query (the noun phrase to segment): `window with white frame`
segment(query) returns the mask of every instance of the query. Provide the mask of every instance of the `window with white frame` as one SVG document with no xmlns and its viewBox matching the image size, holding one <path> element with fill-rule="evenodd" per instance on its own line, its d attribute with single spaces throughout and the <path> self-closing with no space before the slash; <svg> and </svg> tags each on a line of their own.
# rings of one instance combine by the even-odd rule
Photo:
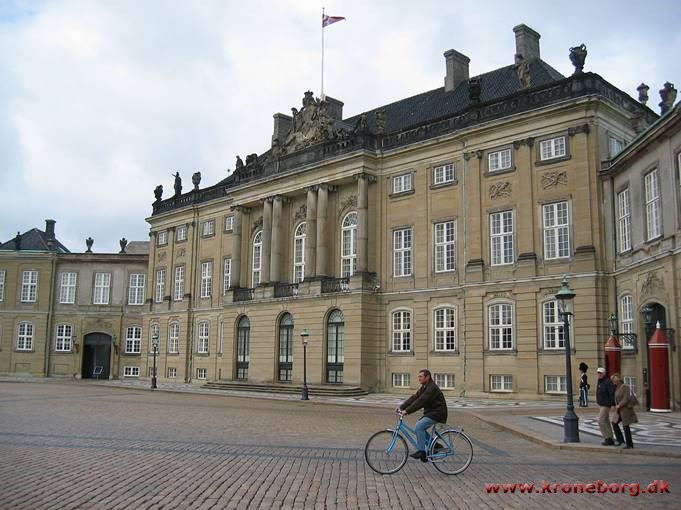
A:
<svg viewBox="0 0 681 510">
<path fill-rule="evenodd" d="M 175 354 L 179 353 L 180 331 L 180 324 L 177 322 L 172 322 L 169 324 L 168 337 L 168 354 Z"/>
<path fill-rule="evenodd" d="M 410 276 L 412 268 L 412 228 L 404 228 L 393 231 L 393 260 L 394 276 L 397 277 Z"/>
<path fill-rule="evenodd" d="M 412 190 L 412 173 L 408 173 L 402 175 L 394 176 L 392 180 L 393 187 L 393 194 L 403 193 Z"/>
<path fill-rule="evenodd" d="M 613 136 L 609 136 L 609 155 L 611 158 L 617 155 L 623 150 L 624 146 L 624 141 Z"/>
<path fill-rule="evenodd" d="M 645 197 L 646 223 L 647 240 L 651 240 L 656 238 L 661 235 L 661 202 L 659 186 L 658 170 L 656 169 L 646 174 L 644 179 Z"/>
<path fill-rule="evenodd" d="M 209 351 L 209 323 L 205 321 L 203 322 L 199 322 L 198 327 L 198 333 L 197 352 L 201 354 L 207 354 Z"/>
<path fill-rule="evenodd" d="M 433 167 L 433 181 L 434 185 L 439 185 L 454 182 L 455 175 L 454 166 L 453 162 L 448 164 L 440 165 Z"/>
<path fill-rule="evenodd" d="M 185 265 L 175 266 L 174 279 L 174 288 L 173 299 L 176 301 L 182 301 L 184 294 Z"/>
<path fill-rule="evenodd" d="M 544 338 L 544 349 L 564 349 L 564 327 L 563 322 L 560 318 L 557 300 L 551 300 L 543 303 L 542 308 L 543 310 L 542 314 Z"/>
<path fill-rule="evenodd" d="M 167 231 L 160 231 L 158 232 L 157 233 L 157 245 L 159 246 L 166 245 L 168 241 Z"/>
<path fill-rule="evenodd" d="M 568 202 L 564 201 L 551 204 L 543 205 L 544 254 L 546 260 L 570 257 L 569 224 Z"/>
<path fill-rule="evenodd" d="M 126 328 L 126 336 L 125 353 L 130 354 L 137 354 L 141 353 L 141 342 L 142 330 L 141 326 L 131 326 Z"/>
<path fill-rule="evenodd" d="M 356 270 L 357 240 L 357 212 L 350 212 L 345 217 L 342 223 L 341 240 L 341 277 L 347 277 L 352 276 Z"/>
<path fill-rule="evenodd" d="M 145 274 L 134 273 L 129 275 L 129 288 L 128 305 L 144 305 L 145 279 Z"/>
<path fill-rule="evenodd" d="M 202 233 L 203 237 L 213 236 L 215 232 L 215 220 L 208 220 L 203 222 L 202 227 Z"/>
<path fill-rule="evenodd" d="M 620 298 L 620 333 L 626 334 L 628 335 L 623 335 L 622 349 L 629 350 L 633 350 L 635 347 L 633 339 L 629 335 L 634 333 L 634 328 L 633 299 L 631 295 L 625 295 Z"/>
<path fill-rule="evenodd" d="M 223 295 L 226 295 L 231 285 L 231 261 L 232 263 L 231 257 L 225 257 L 223 260 Z"/>
<path fill-rule="evenodd" d="M 631 220 L 630 197 L 629 187 L 619 192 L 617 196 L 618 200 L 617 208 L 618 216 L 618 244 L 620 253 L 621 253 L 631 250 Z"/>
<path fill-rule="evenodd" d="M 513 211 L 503 211 L 490 214 L 490 237 L 491 259 L 491 265 L 496 266 L 501 265 L 512 264 L 514 259 L 513 224 Z"/>
<path fill-rule="evenodd" d="M 305 254 L 306 232 L 306 223 L 302 221 L 296 228 L 294 234 L 294 275 L 293 282 L 298 283 L 303 281 L 305 273 Z"/>
<path fill-rule="evenodd" d="M 262 249 L 262 230 L 255 234 L 253 239 L 252 256 L 252 286 L 255 287 L 259 285 L 261 280 Z"/>
<path fill-rule="evenodd" d="M 508 303 L 498 303 L 488 306 L 488 324 L 489 350 L 510 350 L 514 348 L 513 305 Z"/>
<path fill-rule="evenodd" d="M 227 232 L 233 231 L 234 221 L 234 216 L 232 215 L 226 215 L 224 219 L 224 231 Z"/>
<path fill-rule="evenodd" d="M 72 347 L 72 334 L 73 330 L 71 325 L 67 324 L 58 324 L 57 327 L 55 343 L 55 351 L 60 352 L 67 352 L 71 351 Z"/>
<path fill-rule="evenodd" d="M 452 307 L 444 307 L 433 310 L 434 322 L 434 348 L 436 352 L 451 352 L 456 351 L 457 347 L 456 342 L 456 309 Z"/>
<path fill-rule="evenodd" d="M 139 367 L 135 366 L 124 366 L 124 377 L 139 377 L 140 370 Z"/>
<path fill-rule="evenodd" d="M 96 305 L 104 305 L 109 304 L 110 293 L 111 275 L 110 273 L 95 273 L 94 289 L 93 298 L 93 303 Z"/>
<path fill-rule="evenodd" d="M 455 378 L 454 374 L 448 373 L 435 373 L 434 378 L 436 385 L 442 389 L 450 389 L 455 387 Z"/>
<path fill-rule="evenodd" d="M 499 171 L 511 168 L 512 155 L 510 147 L 502 150 L 491 152 L 488 155 L 488 166 L 489 172 Z"/>
<path fill-rule="evenodd" d="M 623 376 L 623 383 L 630 387 L 630 394 L 637 395 L 638 390 L 637 385 L 637 378 L 633 376 Z"/>
<path fill-rule="evenodd" d="M 434 224 L 435 271 L 439 272 L 454 271 L 456 259 L 456 221 L 446 221 Z"/>
<path fill-rule="evenodd" d="M 411 312 L 406 310 L 392 312 L 392 352 L 409 352 L 411 349 Z"/>
<path fill-rule="evenodd" d="M 566 156 L 566 141 L 564 136 L 563 136 L 540 141 L 540 159 L 543 161 Z"/>
<path fill-rule="evenodd" d="M 77 272 L 62 272 L 60 276 L 60 289 L 59 300 L 60 304 L 74 304 L 75 302 L 76 287 L 77 281 Z"/>
<path fill-rule="evenodd" d="M 5 280 L 6 278 L 6 270 L 2 269 L 1 271 L 0 269 L 0 301 L 1 303 L 4 299 Z"/>
<path fill-rule="evenodd" d="M 176 378 L 177 376 L 177 368 L 175 367 L 168 367 L 167 370 L 167 378 L 172 379 Z"/>
<path fill-rule="evenodd" d="M 22 272 L 22 279 L 21 302 L 35 302 L 37 297 L 38 271 L 34 270 L 26 270 Z"/>
<path fill-rule="evenodd" d="M 20 351 L 29 351 L 33 349 L 33 324 L 28 322 L 22 322 L 18 324 L 16 349 Z"/>
<path fill-rule="evenodd" d="M 490 391 L 495 392 L 509 392 L 513 391 L 513 376 L 509 375 L 498 375 L 494 374 L 490 376 Z"/>
<path fill-rule="evenodd" d="M 545 375 L 545 393 L 567 393 L 567 380 L 565 376 L 555 375 Z"/>
<path fill-rule="evenodd" d="M 166 269 L 157 269 L 156 273 L 155 292 L 155 302 L 159 303 L 163 302 L 165 291 Z"/>
<path fill-rule="evenodd" d="M 200 298 L 209 298 L 212 293 L 212 261 L 206 261 L 201 263 L 201 279 Z"/>
<path fill-rule="evenodd" d="M 196 377 L 198 380 L 203 380 L 207 379 L 207 369 L 205 368 L 197 368 L 197 372 Z"/>
<path fill-rule="evenodd" d="M 181 225 L 176 227 L 175 234 L 175 238 L 177 242 L 179 242 L 186 241 L 187 237 L 187 229 L 186 225 Z"/>
<path fill-rule="evenodd" d="M 410 373 L 392 373 L 392 383 L 393 387 L 410 387 Z"/>
</svg>

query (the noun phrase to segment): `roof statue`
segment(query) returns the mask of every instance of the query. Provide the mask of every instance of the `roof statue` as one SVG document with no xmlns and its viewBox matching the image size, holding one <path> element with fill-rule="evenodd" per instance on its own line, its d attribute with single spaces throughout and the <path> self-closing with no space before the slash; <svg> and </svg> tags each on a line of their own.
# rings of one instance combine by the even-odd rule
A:
<svg viewBox="0 0 681 510">
<path fill-rule="evenodd" d="M 333 120 L 328 112 L 328 105 L 327 101 L 314 98 L 312 91 L 307 91 L 304 95 L 302 109 L 292 108 L 292 126 L 290 131 L 283 144 L 283 152 L 292 152 L 334 138 Z"/>
</svg>

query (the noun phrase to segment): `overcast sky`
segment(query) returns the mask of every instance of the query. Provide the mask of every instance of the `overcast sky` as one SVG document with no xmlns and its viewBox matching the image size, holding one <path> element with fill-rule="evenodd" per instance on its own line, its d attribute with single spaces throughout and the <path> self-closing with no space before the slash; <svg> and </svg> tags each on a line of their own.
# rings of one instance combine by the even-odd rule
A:
<svg viewBox="0 0 681 510">
<path fill-rule="evenodd" d="M 650 106 L 658 113 L 659 90 L 666 80 L 681 88 L 681 8 L 676 1 L 601 1 L 573 3 L 541 1 L 336 1 L 290 0 L 274 1 L 184 0 L 0 0 L 0 242 L 34 227 L 44 229 L 46 218 L 56 219 L 57 237 L 73 252 L 85 251 L 84 238 L 94 237 L 94 252 L 119 251 L 118 239 L 147 240 L 154 186 L 163 184 L 165 198 L 173 192 L 171 172 L 180 171 L 185 192 L 191 188 L 191 173 L 202 172 L 201 188 L 213 185 L 233 170 L 236 154 L 261 153 L 270 146 L 274 113 L 300 108 L 304 91 L 320 92 L 321 11 L 348 19 L 325 28 L 325 93 L 344 102 L 345 117 L 443 85 L 445 68 L 444 51 L 453 48 L 469 56 L 471 77 L 513 63 L 515 42 L 512 27 L 523 22 L 541 34 L 541 58 L 565 75 L 573 73 L 567 50 L 584 42 L 588 49 L 585 71 L 593 71 L 635 98 L 638 83 L 650 85 Z"/>
</svg>

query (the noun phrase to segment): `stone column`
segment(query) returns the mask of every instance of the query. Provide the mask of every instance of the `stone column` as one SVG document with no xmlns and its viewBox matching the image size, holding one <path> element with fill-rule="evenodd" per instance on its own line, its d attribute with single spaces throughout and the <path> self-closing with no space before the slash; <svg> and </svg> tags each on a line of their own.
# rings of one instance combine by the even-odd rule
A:
<svg viewBox="0 0 681 510">
<path fill-rule="evenodd" d="M 247 211 L 242 207 L 237 206 L 231 208 L 233 215 L 232 249 L 231 252 L 231 286 L 235 288 L 240 287 L 241 267 L 242 234 L 242 221 L 243 213 Z"/>
<path fill-rule="evenodd" d="M 368 189 L 369 179 L 368 175 L 362 173 L 355 176 L 357 183 L 357 267 L 357 273 L 368 272 Z"/>
<path fill-rule="evenodd" d="M 263 209 L 262 247 L 261 256 L 261 283 L 268 283 L 270 280 L 270 264 L 271 246 L 272 224 L 272 213 L 273 199 L 269 197 L 264 200 Z"/>
<path fill-rule="evenodd" d="M 305 279 L 310 279 L 316 277 L 316 250 L 317 228 L 317 186 L 306 187 L 307 197 L 306 224 L 305 255 Z"/>
<path fill-rule="evenodd" d="M 327 184 L 321 184 L 318 189 L 317 202 L 316 246 L 316 276 L 328 276 L 328 253 L 327 238 L 326 234 L 327 226 L 328 188 Z"/>
<path fill-rule="evenodd" d="M 283 199 L 280 195 L 273 198 L 272 214 L 271 237 L 270 273 L 270 282 L 280 282 L 281 254 L 281 225 L 282 205 Z"/>
</svg>

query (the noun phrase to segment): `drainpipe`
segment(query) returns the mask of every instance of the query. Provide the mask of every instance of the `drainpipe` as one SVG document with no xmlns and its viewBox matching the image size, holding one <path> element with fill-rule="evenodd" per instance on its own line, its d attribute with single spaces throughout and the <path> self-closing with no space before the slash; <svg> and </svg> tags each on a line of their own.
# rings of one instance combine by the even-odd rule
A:
<svg viewBox="0 0 681 510">
<path fill-rule="evenodd" d="M 48 309 L 46 329 L 45 342 L 44 367 L 44 373 L 45 377 L 49 377 L 50 350 L 51 342 L 54 307 L 54 292 L 56 276 L 56 261 L 57 255 L 53 251 L 51 254 L 51 272 L 50 285 L 48 297 L 49 300 L 48 305 Z"/>
<path fill-rule="evenodd" d="M 462 332 L 463 356 L 463 389 L 459 396 L 465 396 L 467 389 L 467 329 L 466 312 L 467 274 L 466 270 L 467 252 L 467 211 L 468 209 L 466 187 L 467 171 L 467 160 L 464 156 L 463 160 L 461 181 L 462 183 L 461 189 L 463 206 L 463 267 L 463 277 L 464 291 L 463 308 L 461 317 L 463 317 Z M 463 140 L 463 148 L 465 149 L 467 141 Z"/>
</svg>

